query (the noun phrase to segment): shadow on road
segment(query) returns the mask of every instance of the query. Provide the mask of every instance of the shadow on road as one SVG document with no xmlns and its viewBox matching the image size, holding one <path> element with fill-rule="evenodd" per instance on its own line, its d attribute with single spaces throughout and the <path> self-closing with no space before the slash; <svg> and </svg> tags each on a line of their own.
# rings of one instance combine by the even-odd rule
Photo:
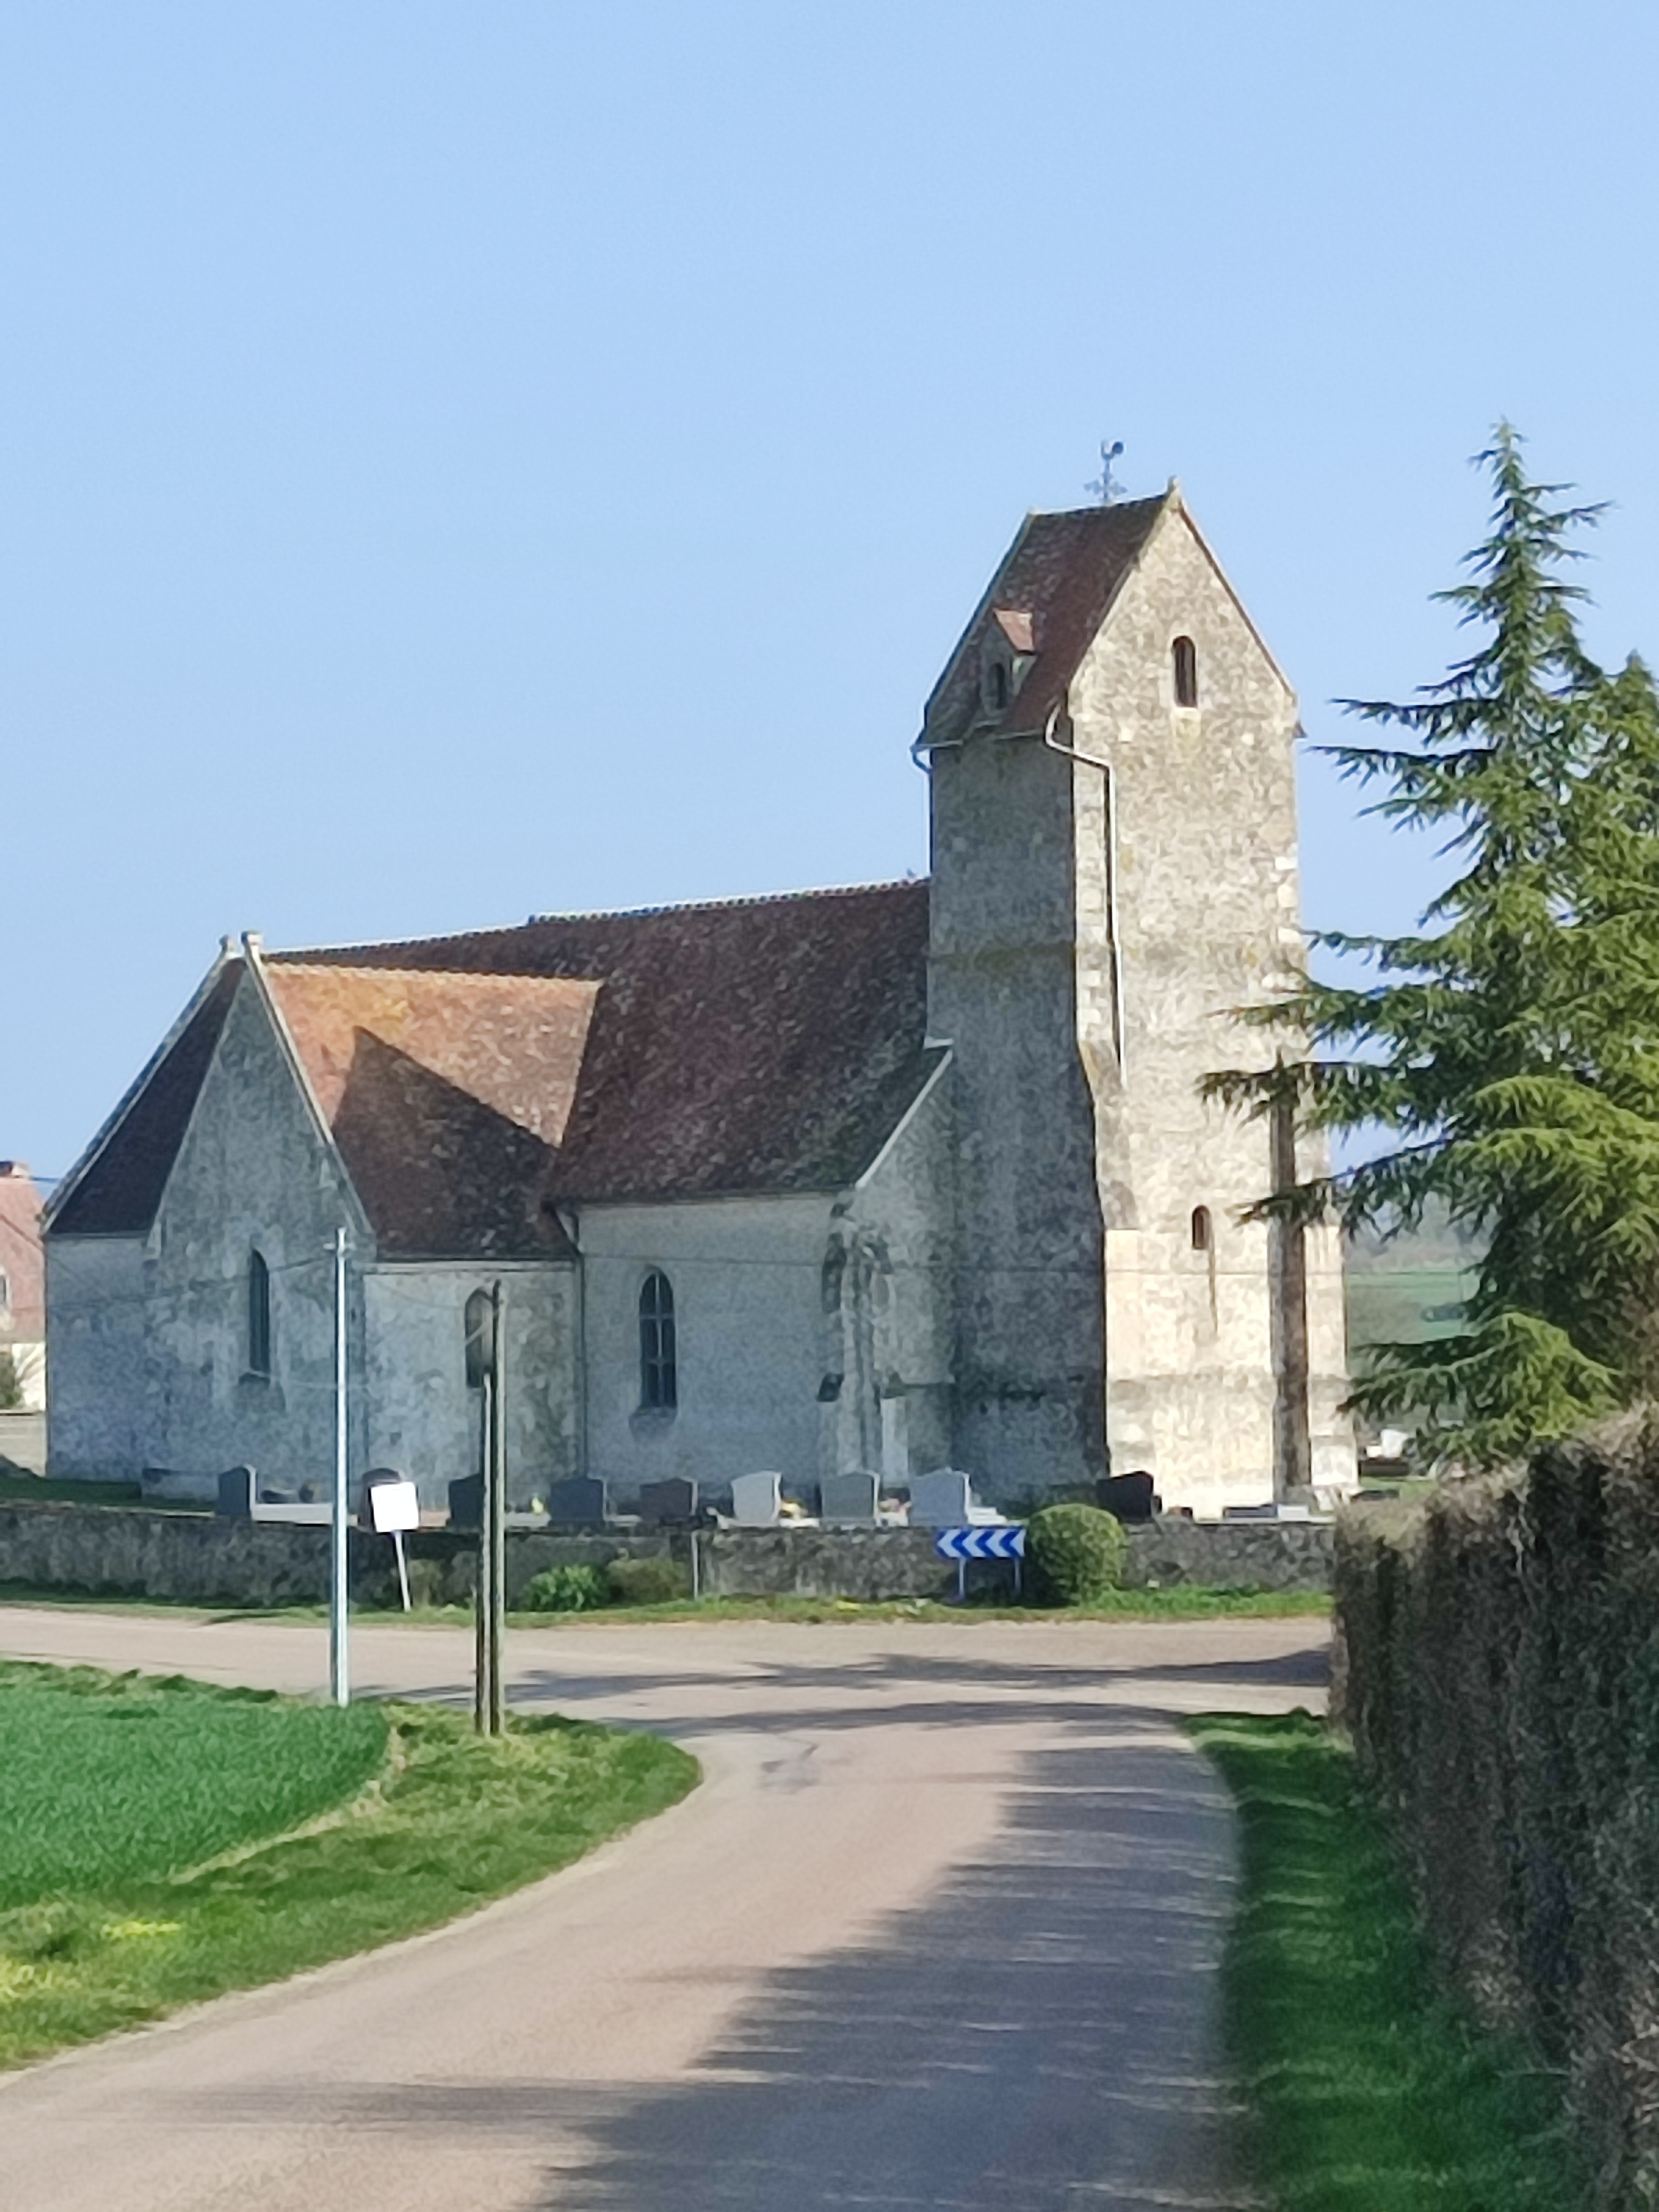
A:
<svg viewBox="0 0 1659 2212">
<path fill-rule="evenodd" d="M 950 2206 L 968 2212 L 1067 2212 L 1085 2201 L 1123 2207 L 1234 2205 L 1246 2200 L 1230 2184 L 1226 2100 L 1216 2072 L 1215 1973 L 1229 1905 L 1227 1814 L 1208 1768 L 1166 1740 L 1036 1753 L 992 1857 L 959 1868 L 943 1893 L 872 1930 L 869 1942 L 774 1977 L 693 2081 L 588 2118 L 589 2157 L 550 2176 L 544 2206 L 638 2212 L 736 2212 L 736 2209 Z"/>
<path fill-rule="evenodd" d="M 1027 1754 L 1002 1829 L 924 1903 L 883 1916 L 862 1940 L 770 1976 L 690 2076 L 672 2085 L 591 2084 L 552 2081 L 346 2089 L 335 2116 L 354 2128 L 473 2130 L 546 2145 L 538 2212 L 819 2212 L 855 2205 L 882 2212 L 1075 2212 L 1087 2203 L 1121 2212 L 1221 2212 L 1252 2201 L 1233 2178 L 1229 2101 L 1219 2075 L 1217 1967 L 1231 1907 L 1231 1816 L 1208 1765 L 1145 1716 L 1072 1710 L 1075 1741 Z"/>
</svg>

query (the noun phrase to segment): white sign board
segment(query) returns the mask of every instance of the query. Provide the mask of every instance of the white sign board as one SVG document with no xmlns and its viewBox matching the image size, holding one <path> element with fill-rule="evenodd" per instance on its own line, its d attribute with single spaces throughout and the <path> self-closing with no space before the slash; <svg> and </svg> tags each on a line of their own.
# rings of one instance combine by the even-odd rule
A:
<svg viewBox="0 0 1659 2212">
<path fill-rule="evenodd" d="M 368 1490 L 368 1501 L 374 1532 L 386 1534 L 417 1529 L 420 1523 L 418 1498 L 416 1484 L 408 1480 L 372 1483 Z"/>
</svg>

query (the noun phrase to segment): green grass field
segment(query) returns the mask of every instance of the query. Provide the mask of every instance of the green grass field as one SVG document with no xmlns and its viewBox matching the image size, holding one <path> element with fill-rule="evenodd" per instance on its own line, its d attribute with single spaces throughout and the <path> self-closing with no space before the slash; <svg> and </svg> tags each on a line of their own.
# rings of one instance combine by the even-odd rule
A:
<svg viewBox="0 0 1659 2212">
<path fill-rule="evenodd" d="M 185 1681 L 0 1664 L 0 2065 L 12 2065 L 222 1992 L 266 1982 L 431 1927 L 566 1864 L 611 1835 L 678 1800 L 696 1779 L 695 1761 L 659 1739 L 549 1718 L 516 1724 L 504 1740 L 480 1741 L 464 1716 L 438 1708 L 365 1705 L 343 1711 Z"/>
<path fill-rule="evenodd" d="M 385 1713 L 370 1704 L 338 1712 L 252 1692 L 202 1694 L 195 1686 L 126 1676 L 113 1683 L 101 1673 L 0 1663 L 0 1911 L 54 1893 L 165 1876 L 250 1841 L 295 1827 L 358 1793 L 382 1765 L 388 1740 Z"/>
<path fill-rule="evenodd" d="M 1552 2087 L 1518 2047 L 1482 2035 L 1437 1984 L 1379 1822 L 1357 1787 L 1351 1753 L 1322 1724 L 1301 1713 L 1275 1719 L 1210 1717 L 1192 1723 L 1194 1735 L 1218 1766 L 1238 1802 L 1243 1840 L 1242 1894 L 1224 1972 L 1228 2034 L 1235 2072 L 1245 2100 L 1251 2173 L 1275 2212 L 1580 2212 L 1589 2196 L 1566 2140 Z"/>
</svg>

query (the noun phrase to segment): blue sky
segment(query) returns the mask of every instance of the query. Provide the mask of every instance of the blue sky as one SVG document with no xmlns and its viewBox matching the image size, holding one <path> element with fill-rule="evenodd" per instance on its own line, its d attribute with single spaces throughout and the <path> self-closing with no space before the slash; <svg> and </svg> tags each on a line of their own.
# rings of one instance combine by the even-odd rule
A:
<svg viewBox="0 0 1659 2212">
<path fill-rule="evenodd" d="M 1659 653 L 1659 452 L 1653 428 L 1659 11 L 1633 4 L 1280 4 L 685 0 L 608 5 L 15 0 L 0 9 L 0 1152 L 66 1168 L 193 986 L 222 933 L 255 926 L 282 945 L 481 927 L 541 910 L 644 903 L 889 877 L 926 866 L 922 783 L 907 757 L 921 698 L 1024 511 L 1081 503 L 1107 435 L 1137 494 L 1175 474 L 1300 693 L 1311 735 L 1336 734 L 1332 696 L 1404 690 L 1440 672 L 1451 635 L 1426 599 L 1482 527 L 1482 486 L 1465 462 L 1501 412 L 1528 432 L 1535 467 L 1618 502 L 1598 536 L 1592 644 Z M 1352 795 L 1310 763 L 1303 814 L 1309 918 L 1358 928 L 1403 921 L 1427 892 L 1430 857 L 1354 817 Z"/>
</svg>

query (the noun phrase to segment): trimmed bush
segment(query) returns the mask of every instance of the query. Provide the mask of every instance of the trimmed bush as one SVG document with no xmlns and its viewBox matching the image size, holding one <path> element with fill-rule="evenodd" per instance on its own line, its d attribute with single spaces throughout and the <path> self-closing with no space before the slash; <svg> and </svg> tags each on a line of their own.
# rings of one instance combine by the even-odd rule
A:
<svg viewBox="0 0 1659 2212">
<path fill-rule="evenodd" d="M 1027 1525 L 1026 1555 L 1040 1602 L 1086 1606 L 1121 1586 L 1128 1549 L 1127 1538 L 1118 1519 L 1097 1507 L 1079 1504 L 1063 1504 L 1040 1510 Z"/>
<path fill-rule="evenodd" d="M 565 1564 L 545 1570 L 530 1579 L 519 1602 L 520 1609 L 542 1613 L 573 1613 L 600 1609 L 611 1601 L 611 1590 L 605 1571 L 589 1565 Z"/>
<path fill-rule="evenodd" d="M 611 1561 L 605 1572 L 613 1602 L 627 1605 L 668 1604 L 685 1599 L 690 1595 L 689 1573 L 680 1564 L 667 1556 L 619 1557 Z"/>
</svg>

